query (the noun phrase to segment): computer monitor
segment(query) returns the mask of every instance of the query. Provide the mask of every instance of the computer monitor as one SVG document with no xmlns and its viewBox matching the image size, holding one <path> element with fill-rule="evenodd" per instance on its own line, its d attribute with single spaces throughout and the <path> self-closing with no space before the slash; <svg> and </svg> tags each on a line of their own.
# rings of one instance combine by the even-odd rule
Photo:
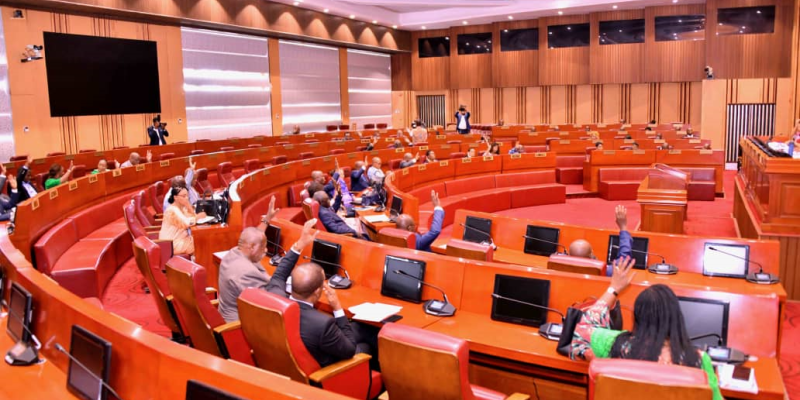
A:
<svg viewBox="0 0 800 400">
<path fill-rule="evenodd" d="M 465 225 L 469 228 L 464 228 L 462 240 L 475 243 L 490 242 L 491 238 L 490 233 L 491 233 L 492 219 L 480 218 L 472 216 L 466 216 Z"/>
<path fill-rule="evenodd" d="M 545 280 L 497 274 L 495 280 L 494 293 L 501 296 L 544 307 L 548 307 L 549 301 L 550 280 Z M 491 319 L 495 320 L 536 327 L 546 322 L 547 313 L 545 309 L 531 306 L 503 299 L 493 298 Z"/>
<path fill-rule="evenodd" d="M 525 238 L 524 248 L 524 252 L 528 254 L 532 254 L 544 256 L 549 256 L 558 251 L 558 246 L 546 242 L 559 243 L 560 229 L 555 228 L 531 225 L 527 225 L 526 236 L 539 239 L 543 241 L 527 238 Z"/>
<path fill-rule="evenodd" d="M 194 380 L 189 380 L 187 383 L 185 400 L 246 400 L 245 398 L 234 395 L 222 390 L 204 383 Z"/>
<path fill-rule="evenodd" d="M 9 306 L 8 304 L 9 313 L 7 325 L 7 331 L 14 341 L 26 343 L 30 342 L 30 335 L 28 331 L 30 330 L 32 317 L 32 295 L 20 285 L 13 281 L 9 295 Z"/>
<path fill-rule="evenodd" d="M 707 276 L 715 276 L 741 278 L 745 278 L 748 273 L 749 259 L 749 245 L 740 245 L 726 244 L 707 242 L 704 247 L 703 262 L 703 274 Z"/>
<path fill-rule="evenodd" d="M 267 256 L 271 257 L 275 255 L 280 254 L 279 247 L 280 246 L 281 228 L 271 224 L 267 226 L 265 233 L 267 241 Z"/>
<path fill-rule="evenodd" d="M 111 343 L 78 325 L 73 325 L 70 346 L 70 354 L 81 363 L 70 360 L 68 369 L 67 386 L 70 392 L 83 400 L 106 400 L 108 391 L 104 388 L 103 382 L 107 383 L 109 379 L 109 373 L 111 362 Z"/>
<path fill-rule="evenodd" d="M 728 322 L 729 314 L 729 303 L 724 301 L 686 297 L 679 297 L 679 301 L 681 310 L 690 340 L 693 337 L 692 342 L 696 347 L 726 345 L 727 341 Z"/>
<path fill-rule="evenodd" d="M 424 279 L 426 263 L 423 261 L 408 259 L 386 255 L 381 290 L 382 295 L 416 303 L 420 303 L 422 294 L 422 284 L 419 282 Z M 401 270 L 407 274 L 417 278 L 416 279 L 400 274 L 394 272 L 397 270 Z"/>
<path fill-rule="evenodd" d="M 341 245 L 339 244 L 319 239 L 315 239 L 313 244 L 311 256 L 312 261 L 319 264 L 323 269 L 327 279 L 338 274 L 340 265 Z"/>
<path fill-rule="evenodd" d="M 646 269 L 648 265 L 648 256 L 649 240 L 648 238 L 632 237 L 632 249 L 631 256 L 635 259 L 634 269 Z M 613 246 L 619 246 L 619 235 L 609 235 L 608 248 L 608 256 L 606 262 L 610 267 L 618 257 L 619 249 Z"/>
<path fill-rule="evenodd" d="M 402 214 L 403 208 L 403 199 L 397 195 L 393 195 L 392 198 L 390 212 L 391 215 L 398 216 Z"/>
</svg>

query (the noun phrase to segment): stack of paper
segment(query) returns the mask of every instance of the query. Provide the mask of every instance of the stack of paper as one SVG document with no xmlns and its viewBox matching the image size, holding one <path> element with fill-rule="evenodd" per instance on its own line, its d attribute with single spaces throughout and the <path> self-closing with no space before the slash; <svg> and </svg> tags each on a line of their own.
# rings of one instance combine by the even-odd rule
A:
<svg viewBox="0 0 800 400">
<path fill-rule="evenodd" d="M 389 217 L 384 214 L 376 214 L 378 215 L 374 215 L 364 216 L 364 217 L 368 222 L 373 223 L 384 222 L 388 222 L 390 221 Z"/>
<path fill-rule="evenodd" d="M 379 303 L 363 303 L 349 308 L 348 309 L 353 315 L 352 319 L 371 322 L 379 322 L 392 315 L 399 313 L 403 306 L 396 306 Z"/>
</svg>

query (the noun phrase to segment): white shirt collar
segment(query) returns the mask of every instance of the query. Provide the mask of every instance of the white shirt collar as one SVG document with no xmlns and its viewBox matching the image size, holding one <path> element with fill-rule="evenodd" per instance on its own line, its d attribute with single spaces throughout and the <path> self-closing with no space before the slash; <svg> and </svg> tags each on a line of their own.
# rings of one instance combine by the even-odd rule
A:
<svg viewBox="0 0 800 400">
<path fill-rule="evenodd" d="M 314 306 L 313 304 L 306 301 L 301 300 L 297 299 L 290 295 L 289 298 L 291 300 L 296 301 L 296 302 L 305 304 L 313 308 L 314 308 Z"/>
</svg>

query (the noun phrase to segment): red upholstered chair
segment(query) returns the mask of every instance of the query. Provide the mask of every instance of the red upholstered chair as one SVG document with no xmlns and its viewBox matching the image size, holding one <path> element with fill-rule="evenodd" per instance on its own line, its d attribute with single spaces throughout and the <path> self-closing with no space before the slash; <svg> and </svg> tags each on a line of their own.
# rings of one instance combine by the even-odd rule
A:
<svg viewBox="0 0 800 400">
<path fill-rule="evenodd" d="M 258 159 L 249 159 L 244 162 L 243 166 L 245 173 L 250 173 L 255 171 L 259 169 L 261 169 L 261 165 Z"/>
<path fill-rule="evenodd" d="M 390 169 L 394 170 L 396 169 L 400 169 L 400 164 L 402 161 L 402 159 L 391 159 L 389 163 Z"/>
<path fill-rule="evenodd" d="M 287 141 L 279 141 L 274 144 L 277 146 L 289 145 L 291 143 Z"/>
<path fill-rule="evenodd" d="M 169 152 L 167 153 L 162 153 L 159 158 L 162 161 L 169 160 L 175 157 L 175 153 Z"/>
<path fill-rule="evenodd" d="M 567 255 L 551 255 L 548 260 L 547 269 L 598 276 L 605 276 L 605 272 L 606 266 L 605 262 L 599 260 L 580 257 L 576 257 Z"/>
<path fill-rule="evenodd" d="M 318 143 L 319 141 L 319 139 L 315 139 L 311 138 L 312 139 L 307 139 L 303 142 L 306 143 Z"/>
<path fill-rule="evenodd" d="M 387 227 L 380 230 L 377 235 L 377 242 L 388 245 L 412 249 L 416 249 L 416 235 L 412 232 L 395 228 Z"/>
<path fill-rule="evenodd" d="M 190 155 L 200 155 L 205 153 L 205 151 L 200 149 L 195 149 L 190 152 Z"/>
<path fill-rule="evenodd" d="M 166 277 L 163 271 L 167 262 L 172 255 L 172 241 L 154 241 L 144 236 L 134 239 L 133 246 L 134 259 L 140 272 L 144 277 L 153 299 L 160 317 L 164 323 L 173 333 L 173 338 L 183 338 L 184 335 L 177 312 L 173 303 L 173 297 L 169 288 Z"/>
<path fill-rule="evenodd" d="M 223 162 L 218 165 L 217 170 L 218 177 L 221 185 L 225 187 L 229 186 L 235 179 L 233 172 L 232 162 Z"/>
<path fill-rule="evenodd" d="M 583 164 L 585 160 L 585 156 L 577 155 L 579 156 L 560 156 L 556 157 L 556 177 L 558 182 L 562 184 L 583 184 Z"/>
<path fill-rule="evenodd" d="M 116 146 L 112 149 L 125 149 L 129 148 L 129 146 Z"/>
<path fill-rule="evenodd" d="M 244 290 L 238 300 L 238 307 L 242 330 L 248 342 L 252 346 L 255 365 L 263 369 L 286 376 L 297 382 L 317 386 L 329 391 L 359 399 L 373 399 L 379 394 L 382 386 L 380 373 L 370 371 L 369 366 L 370 355 L 364 354 L 357 354 L 353 357 L 322 368 L 303 344 L 300 334 L 300 308 L 296 301 L 258 289 L 249 288 Z"/>
<path fill-rule="evenodd" d="M 140 191 L 132 196 L 135 209 L 136 213 L 136 217 L 138 218 L 140 223 L 145 226 L 161 226 L 161 221 L 156 218 L 155 213 L 156 212 L 149 210 L 145 203 L 145 191 Z"/>
<path fill-rule="evenodd" d="M 27 160 L 29 156 L 27 154 L 23 154 L 21 155 L 12 155 L 9 161 L 11 162 L 18 161 L 23 161 Z"/>
<path fill-rule="evenodd" d="M 205 268 L 193 262 L 181 257 L 173 257 L 166 263 L 166 275 L 169 288 L 173 295 L 173 301 L 178 311 L 184 332 L 188 335 L 193 347 L 207 353 L 249 364 L 254 366 L 250 347 L 244 337 L 239 322 L 226 323 L 216 308 L 216 301 L 209 300 L 206 285 L 207 281 Z"/>
<path fill-rule="evenodd" d="M 464 340 L 410 326 L 392 323 L 383 326 L 378 336 L 379 358 L 384 382 L 389 398 L 397 400 L 435 399 L 440 400 L 474 400 L 529 399 L 527 395 L 517 394 L 510 396 L 469 383 L 469 354 L 468 343 Z"/>
<path fill-rule="evenodd" d="M 58 156 L 62 156 L 67 154 L 64 152 L 51 152 L 46 154 L 46 157 Z"/>
<path fill-rule="evenodd" d="M 225 151 L 230 151 L 234 150 L 234 147 L 232 146 L 224 146 L 220 148 L 220 151 L 227 152 Z"/>
<path fill-rule="evenodd" d="M 160 181 L 151 185 L 147 188 L 145 193 L 147 197 L 157 216 L 163 214 L 163 196 L 159 201 L 158 193 L 163 183 Z"/>
<path fill-rule="evenodd" d="M 302 160 L 303 159 L 307 159 L 312 158 L 315 156 L 313 152 L 302 152 L 299 154 L 299 158 Z"/>
<path fill-rule="evenodd" d="M 78 153 L 91 153 L 96 152 L 96 149 L 82 149 L 78 151 L 80 152 Z"/>
<path fill-rule="evenodd" d="M 367 146 L 357 146 L 356 149 L 356 151 L 365 151 L 367 148 Z"/>
<path fill-rule="evenodd" d="M 306 189 L 306 184 L 296 184 L 289 187 L 288 198 L 290 208 L 291 207 L 297 207 L 302 205 L 303 200 L 302 196 L 302 192 Z"/>
<path fill-rule="evenodd" d="M 707 375 L 703 370 L 696 368 L 672 365 L 666 365 L 648 361 L 613 359 L 594 359 L 589 366 L 589 400 L 625 400 L 658 399 L 707 400 L 712 398 L 712 392 L 707 381 Z"/>
<path fill-rule="evenodd" d="M 546 152 L 547 150 L 547 146 L 545 145 L 525 145 L 527 146 L 523 146 L 525 153 L 529 153 Z"/>
<path fill-rule="evenodd" d="M 387 123 L 378 123 L 376 126 L 377 129 L 386 129 L 388 125 Z"/>
<path fill-rule="evenodd" d="M 141 223 L 136 215 L 136 210 L 132 200 L 123 207 L 123 213 L 127 228 L 133 239 L 135 239 L 141 236 L 145 236 L 153 240 L 158 239 L 160 227 L 146 227 Z"/>
<path fill-rule="evenodd" d="M 48 174 L 48 172 L 44 172 L 35 175 L 32 177 L 31 182 L 37 190 L 37 192 L 45 191 L 44 190 L 44 183 L 47 178 Z"/>
<path fill-rule="evenodd" d="M 303 212 L 307 220 L 314 218 L 317 220 L 315 228 L 321 231 L 327 232 L 327 230 L 324 226 L 319 216 L 319 210 L 320 206 L 318 202 L 310 198 L 306 198 L 302 203 Z"/>
<path fill-rule="evenodd" d="M 73 179 L 82 177 L 86 175 L 86 166 L 82 164 L 78 164 L 80 165 L 74 165 L 73 170 L 72 177 Z"/>
<path fill-rule="evenodd" d="M 366 130 L 367 129 L 375 129 L 375 124 L 373 123 L 368 123 L 370 124 L 365 124 L 363 128 Z"/>
<path fill-rule="evenodd" d="M 332 155 L 343 154 L 345 151 L 345 149 L 337 148 L 338 149 L 334 149 L 330 150 L 329 154 Z"/>
<path fill-rule="evenodd" d="M 341 131 L 345 131 L 350 129 L 350 126 L 345 124 L 342 124 L 338 126 L 338 129 Z"/>
<path fill-rule="evenodd" d="M 466 241 L 458 239 L 450 239 L 447 244 L 446 251 L 446 255 L 468 259 L 484 261 L 493 261 L 493 246 L 488 244 L 483 244 Z"/>
<path fill-rule="evenodd" d="M 451 152 L 449 158 L 452 159 L 459 159 L 467 157 L 465 152 Z"/>
<path fill-rule="evenodd" d="M 338 125 L 326 125 L 326 131 L 328 132 L 332 132 L 337 130 L 338 129 Z"/>
<path fill-rule="evenodd" d="M 278 155 L 280 156 L 276 156 L 272 157 L 271 162 L 273 166 L 276 165 L 283 164 L 287 162 L 287 157 L 284 155 Z"/>
<path fill-rule="evenodd" d="M 195 189 L 201 196 L 205 193 L 209 192 L 213 192 L 213 187 L 208 179 L 208 172 L 207 168 L 200 168 L 195 171 Z"/>
<path fill-rule="evenodd" d="M 446 142 L 448 143 L 446 144 L 455 145 L 459 145 L 461 144 L 461 140 L 450 140 Z"/>
<path fill-rule="evenodd" d="M 714 201 L 716 194 L 716 183 L 715 179 L 716 173 L 714 168 L 681 168 L 681 170 L 690 174 L 690 180 L 687 189 L 687 199 L 694 201 Z"/>
</svg>

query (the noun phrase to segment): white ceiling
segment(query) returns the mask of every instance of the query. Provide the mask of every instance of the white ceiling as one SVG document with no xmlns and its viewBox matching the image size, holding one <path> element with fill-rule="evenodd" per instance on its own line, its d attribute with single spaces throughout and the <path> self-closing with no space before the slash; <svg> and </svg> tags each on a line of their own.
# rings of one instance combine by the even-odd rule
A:
<svg viewBox="0 0 800 400">
<path fill-rule="evenodd" d="M 466 23 L 470 25 L 483 24 L 514 19 L 533 19 L 541 17 L 558 15 L 559 10 L 565 15 L 582 14 L 600 11 L 611 11 L 615 5 L 619 10 L 630 9 L 639 9 L 649 6 L 661 5 L 703 3 L 703 0 L 559 0 L 552 1 L 542 0 L 295 0 L 273 0 L 281 3 L 296 4 L 300 7 L 320 11 L 328 10 L 330 14 L 346 17 L 353 15 L 354 19 L 369 22 L 376 21 L 379 25 L 390 26 L 397 25 L 398 29 L 411 30 L 434 29 L 446 28 Z"/>
</svg>

